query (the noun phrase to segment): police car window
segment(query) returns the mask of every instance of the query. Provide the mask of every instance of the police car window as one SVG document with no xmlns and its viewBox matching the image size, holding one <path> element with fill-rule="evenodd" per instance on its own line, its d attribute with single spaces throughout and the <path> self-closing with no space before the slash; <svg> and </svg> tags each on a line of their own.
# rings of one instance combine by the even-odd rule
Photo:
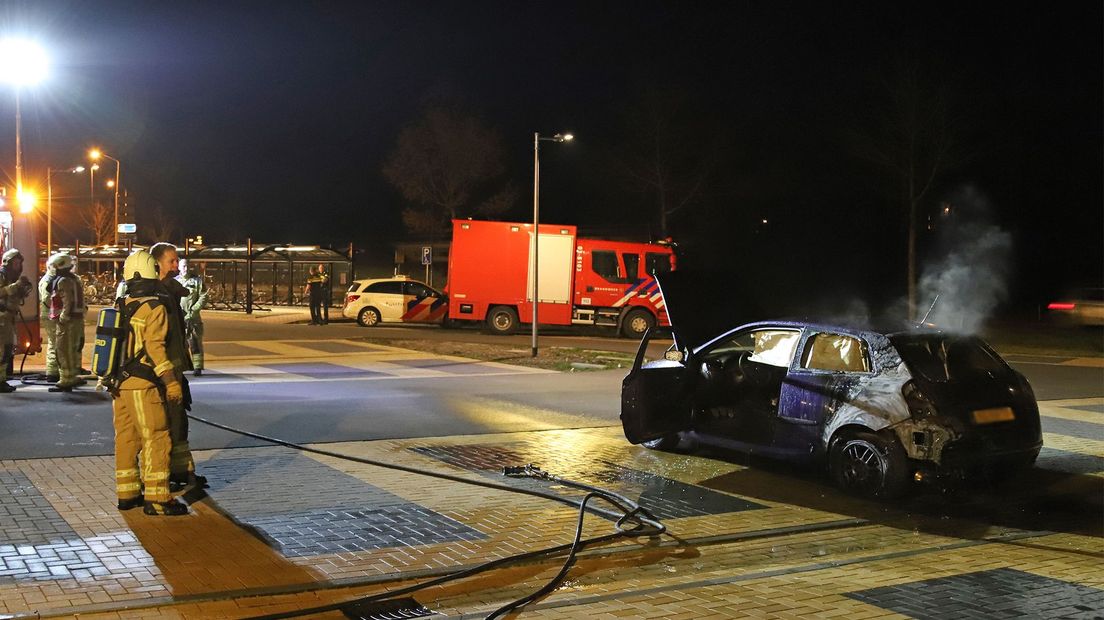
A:
<svg viewBox="0 0 1104 620">
<path fill-rule="evenodd" d="M 639 254 L 631 253 L 624 253 L 623 257 L 625 268 L 624 272 L 626 280 L 635 281 L 638 279 L 639 266 L 640 258 Z"/>
<path fill-rule="evenodd" d="M 368 286 L 365 292 L 369 293 L 388 294 L 402 294 L 402 282 L 396 281 L 386 281 L 384 282 L 377 282 Z"/>
<path fill-rule="evenodd" d="M 362 284 L 358 282 L 354 282 L 349 288 L 347 292 L 352 293 L 358 292 Z"/>
<path fill-rule="evenodd" d="M 405 294 L 421 298 L 427 297 L 435 294 L 431 289 L 419 283 L 407 282 L 405 285 Z"/>
<path fill-rule="evenodd" d="M 647 274 L 651 275 L 662 274 L 669 272 L 671 268 L 669 255 L 660 253 L 647 253 L 645 266 Z"/>
<path fill-rule="evenodd" d="M 870 366 L 866 346 L 860 339 L 847 335 L 827 333 L 820 333 L 815 335 L 807 341 L 802 358 L 801 368 L 837 372 L 870 372 Z"/>
</svg>

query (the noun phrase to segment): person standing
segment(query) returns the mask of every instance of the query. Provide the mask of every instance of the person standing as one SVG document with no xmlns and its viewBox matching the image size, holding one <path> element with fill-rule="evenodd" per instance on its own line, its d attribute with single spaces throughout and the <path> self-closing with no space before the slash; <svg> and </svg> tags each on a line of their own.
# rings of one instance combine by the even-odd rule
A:
<svg viewBox="0 0 1104 620">
<path fill-rule="evenodd" d="M 38 286 L 38 291 L 40 306 L 39 314 L 43 321 L 43 325 L 46 337 L 45 349 L 46 367 L 46 382 L 55 383 L 60 379 L 55 343 L 57 328 L 57 321 L 50 318 L 51 310 L 51 292 L 56 275 L 55 263 L 61 257 L 61 253 L 52 255 L 47 261 L 45 273 L 40 280 Z"/>
<path fill-rule="evenodd" d="M 321 313 L 324 280 L 316 268 L 317 267 L 310 267 L 304 294 L 309 297 L 310 314 L 311 318 L 310 324 L 315 325 L 323 325 Z"/>
<path fill-rule="evenodd" d="M 15 329 L 17 316 L 23 303 L 33 287 L 30 281 L 22 275 L 24 259 L 19 250 L 12 247 L 0 256 L 0 393 L 11 393 L 17 389 L 8 383 L 14 360 L 14 345 L 16 341 Z"/>
<path fill-rule="evenodd" d="M 158 265 L 158 281 L 157 293 L 168 313 L 169 331 L 166 347 L 168 356 L 173 365 L 176 380 L 181 383 L 185 397 L 178 403 L 169 403 L 167 407 L 171 440 L 170 465 L 170 486 L 181 487 L 196 483 L 205 484 L 207 479 L 195 475 L 194 460 L 190 450 L 189 437 L 189 425 L 187 413 L 191 405 L 190 392 L 184 372 L 192 369 L 185 338 L 185 323 L 180 301 L 189 293 L 175 278 L 178 274 L 179 260 L 177 248 L 168 242 L 160 242 L 151 246 L 149 252 Z"/>
<path fill-rule="evenodd" d="M 169 466 L 171 443 L 169 430 L 168 407 L 183 404 L 184 390 L 167 350 L 171 330 L 168 310 L 159 291 L 157 262 L 143 249 L 129 255 L 124 264 L 127 291 L 121 302 L 121 309 L 129 318 L 121 372 L 126 376 L 113 390 L 113 420 L 115 432 L 115 468 L 118 510 L 128 510 L 141 505 L 146 515 L 180 516 L 188 513 L 187 505 L 171 497 L 169 485 Z"/>
<path fill-rule="evenodd" d="M 201 376 L 204 368 L 203 339 L 204 329 L 201 312 L 206 307 L 207 293 L 202 276 L 192 267 L 186 259 L 181 259 L 180 264 L 181 275 L 177 279 L 188 291 L 187 295 L 180 300 L 184 317 L 187 344 L 190 351 L 193 370 L 193 376 Z"/>
<path fill-rule="evenodd" d="M 55 385 L 48 389 L 52 392 L 71 392 L 74 387 L 82 384 L 79 374 L 83 341 L 85 307 L 81 282 L 73 272 L 74 262 L 69 254 L 55 254 L 50 260 L 56 272 L 50 288 L 50 307 L 49 320 L 56 322 L 54 342 L 55 352 L 59 374 L 59 379 Z"/>
<path fill-rule="evenodd" d="M 318 272 L 319 276 L 322 280 L 321 294 L 322 298 L 321 303 L 321 324 L 324 325 L 328 324 L 329 307 L 332 300 L 332 293 L 330 277 L 323 264 L 318 264 Z"/>
</svg>

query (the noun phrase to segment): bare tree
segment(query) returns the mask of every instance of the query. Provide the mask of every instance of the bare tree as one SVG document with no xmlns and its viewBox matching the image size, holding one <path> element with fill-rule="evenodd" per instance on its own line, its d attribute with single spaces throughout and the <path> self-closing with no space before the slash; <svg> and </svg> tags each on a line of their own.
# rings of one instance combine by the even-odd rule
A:
<svg viewBox="0 0 1104 620">
<path fill-rule="evenodd" d="M 881 98 L 871 102 L 867 129 L 859 133 L 854 140 L 859 155 L 888 172 L 899 208 L 906 216 L 908 311 L 910 317 L 916 316 L 917 290 L 917 236 L 920 209 L 941 177 L 948 171 L 969 158 L 962 150 L 959 140 L 960 131 L 955 122 L 949 86 L 944 81 L 931 78 L 914 62 L 899 62 L 893 75 L 882 82 Z"/>
<path fill-rule="evenodd" d="M 106 245 L 114 242 L 113 216 L 113 210 L 101 202 L 97 202 L 88 210 L 81 209 L 79 213 L 83 224 L 91 231 L 94 245 Z"/>
<path fill-rule="evenodd" d="M 163 241 L 167 241 L 171 242 L 179 229 L 178 219 L 170 213 L 165 211 L 163 207 L 159 205 L 151 209 L 144 227 L 145 232 L 144 238 L 151 243 Z"/>
<path fill-rule="evenodd" d="M 718 134 L 683 91 L 648 89 L 640 101 L 623 115 L 625 136 L 622 149 L 614 156 L 615 164 L 630 191 L 648 196 L 654 203 L 660 236 L 667 237 L 670 218 L 702 201 L 717 161 Z"/>
<path fill-rule="evenodd" d="M 434 233 L 447 228 L 448 220 L 476 214 L 486 215 L 504 212 L 517 200 L 518 191 L 503 180 L 505 171 L 503 142 L 499 132 L 482 124 L 478 119 L 450 108 L 432 107 L 418 121 L 402 130 L 394 150 L 383 167 L 383 174 L 412 205 L 403 211 L 403 223 L 413 232 Z"/>
</svg>

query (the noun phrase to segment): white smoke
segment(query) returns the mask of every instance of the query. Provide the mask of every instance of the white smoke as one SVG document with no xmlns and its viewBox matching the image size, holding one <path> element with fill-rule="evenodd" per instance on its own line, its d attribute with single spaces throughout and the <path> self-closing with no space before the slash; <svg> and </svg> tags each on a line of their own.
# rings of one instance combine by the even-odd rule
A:
<svg viewBox="0 0 1104 620">
<path fill-rule="evenodd" d="M 936 221 L 937 245 L 932 257 L 923 266 L 918 286 L 917 309 L 920 319 L 931 308 L 927 321 L 945 330 L 968 334 L 977 333 L 994 310 L 1007 296 L 1007 284 L 1010 273 L 1012 236 L 990 221 L 990 205 L 985 196 L 973 186 L 966 186 L 952 193 Z"/>
</svg>

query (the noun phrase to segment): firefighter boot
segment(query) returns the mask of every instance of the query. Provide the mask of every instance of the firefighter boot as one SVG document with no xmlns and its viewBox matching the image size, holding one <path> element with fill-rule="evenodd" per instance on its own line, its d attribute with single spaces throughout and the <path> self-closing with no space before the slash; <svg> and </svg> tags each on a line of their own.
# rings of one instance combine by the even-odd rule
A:
<svg viewBox="0 0 1104 620">
<path fill-rule="evenodd" d="M 143 513 L 147 515 L 156 516 L 180 516 L 187 515 L 189 511 L 187 504 L 175 499 L 165 502 L 157 502 L 145 501 L 143 507 Z"/>
</svg>

